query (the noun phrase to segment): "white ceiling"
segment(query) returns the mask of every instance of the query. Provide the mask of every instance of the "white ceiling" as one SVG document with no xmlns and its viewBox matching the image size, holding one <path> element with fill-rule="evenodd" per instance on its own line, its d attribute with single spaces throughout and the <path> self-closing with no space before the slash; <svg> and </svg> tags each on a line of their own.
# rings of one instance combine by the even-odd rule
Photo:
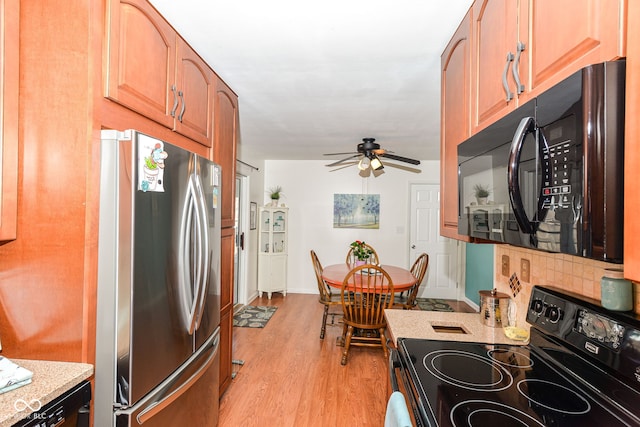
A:
<svg viewBox="0 0 640 427">
<path fill-rule="evenodd" d="M 439 159 L 440 55 L 473 0 L 326 0 L 312 3 L 301 0 L 149 0 L 158 10 L 239 96 L 242 151 L 251 150 L 253 158 L 276 159 L 312 159 L 337 160 L 341 156 L 327 157 L 323 153 L 352 152 L 363 137 L 374 137 L 382 146 L 398 155 L 424 160 Z"/>
</svg>

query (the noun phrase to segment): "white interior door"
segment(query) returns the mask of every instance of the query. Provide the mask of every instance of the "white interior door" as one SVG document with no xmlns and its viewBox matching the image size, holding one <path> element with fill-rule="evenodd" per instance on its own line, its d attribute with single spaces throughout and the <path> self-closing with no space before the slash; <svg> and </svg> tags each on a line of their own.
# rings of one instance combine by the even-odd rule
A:
<svg viewBox="0 0 640 427">
<path fill-rule="evenodd" d="M 457 300 L 459 296 L 457 273 L 457 241 L 440 236 L 439 230 L 440 218 L 440 207 L 439 194 L 440 188 L 438 184 L 411 184 L 410 229 L 411 242 L 410 257 L 412 263 L 423 251 L 429 255 L 428 269 L 417 297 L 451 299 Z"/>
</svg>

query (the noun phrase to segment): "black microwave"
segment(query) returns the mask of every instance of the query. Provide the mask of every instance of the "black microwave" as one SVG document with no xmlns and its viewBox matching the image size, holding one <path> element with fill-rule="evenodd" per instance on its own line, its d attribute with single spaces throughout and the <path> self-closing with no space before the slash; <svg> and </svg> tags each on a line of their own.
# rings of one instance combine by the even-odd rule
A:
<svg viewBox="0 0 640 427">
<path fill-rule="evenodd" d="M 508 243 L 517 246 L 579 256 L 622 264 L 623 254 L 623 192 L 625 60 L 597 64 L 585 67 L 458 145 L 458 233 L 481 240 Z"/>
</svg>

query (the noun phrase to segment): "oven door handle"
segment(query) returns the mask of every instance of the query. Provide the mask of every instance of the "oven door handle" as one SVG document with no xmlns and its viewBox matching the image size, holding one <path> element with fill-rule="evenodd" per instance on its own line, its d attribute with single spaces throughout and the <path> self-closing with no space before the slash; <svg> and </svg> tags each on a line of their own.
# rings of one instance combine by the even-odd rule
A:
<svg viewBox="0 0 640 427">
<path fill-rule="evenodd" d="M 389 375 L 392 391 L 393 392 L 400 391 L 397 377 L 396 372 L 396 368 L 400 368 L 401 364 L 399 358 L 399 354 L 397 350 L 393 348 L 389 348 Z"/>
</svg>

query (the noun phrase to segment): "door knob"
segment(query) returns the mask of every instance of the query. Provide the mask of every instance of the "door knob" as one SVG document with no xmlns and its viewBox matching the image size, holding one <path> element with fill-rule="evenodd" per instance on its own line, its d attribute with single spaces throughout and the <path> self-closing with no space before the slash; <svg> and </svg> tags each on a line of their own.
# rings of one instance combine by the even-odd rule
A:
<svg viewBox="0 0 640 427">
<path fill-rule="evenodd" d="M 415 244 L 411 246 L 411 249 L 415 249 L 416 248 Z"/>
</svg>

